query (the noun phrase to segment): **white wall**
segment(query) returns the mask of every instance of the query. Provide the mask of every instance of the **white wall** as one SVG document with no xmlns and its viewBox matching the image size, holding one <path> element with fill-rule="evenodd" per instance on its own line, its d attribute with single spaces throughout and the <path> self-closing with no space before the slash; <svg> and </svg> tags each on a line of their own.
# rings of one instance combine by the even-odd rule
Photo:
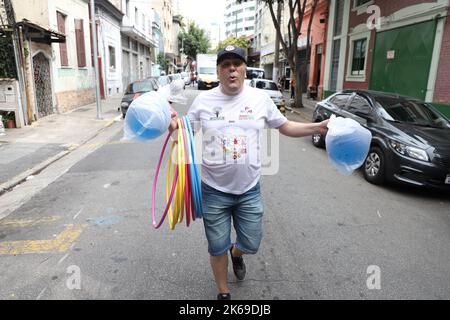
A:
<svg viewBox="0 0 450 320">
<path fill-rule="evenodd" d="M 140 32 L 146 35 L 151 39 L 151 26 L 153 17 L 152 8 L 152 1 L 149 0 L 146 2 L 142 0 L 128 0 L 128 15 L 127 12 L 126 0 L 122 0 L 122 10 L 125 15 L 124 16 L 122 22 L 124 26 L 132 26 Z M 136 7 L 138 15 L 136 24 Z M 150 29 L 148 28 L 150 24 Z"/>
<path fill-rule="evenodd" d="M 94 72 L 92 64 L 91 53 L 90 35 L 89 20 L 88 3 L 80 0 L 49 0 L 49 12 L 50 28 L 58 31 L 57 16 L 56 12 L 58 11 L 66 15 L 66 41 L 68 60 L 68 67 L 61 67 L 59 44 L 52 44 L 54 60 L 53 63 L 53 73 L 55 81 L 55 92 L 59 92 L 90 89 L 94 87 Z M 78 67 L 74 19 L 83 19 L 84 38 L 86 61 L 86 67 Z"/>
<path fill-rule="evenodd" d="M 120 22 L 112 18 L 106 12 L 99 11 L 98 16 L 100 24 L 99 32 L 101 37 L 98 40 L 99 45 L 98 47 L 99 53 L 102 58 L 103 64 L 104 84 L 106 97 L 123 93 L 121 73 L 122 75 L 122 52 L 121 43 Z M 114 47 L 115 49 L 115 68 L 110 68 L 110 61 L 109 46 Z"/>
<path fill-rule="evenodd" d="M 46 29 L 49 27 L 48 4 L 46 0 L 42 1 L 30 0 L 11 0 L 14 10 L 17 22 L 21 21 L 24 19 L 28 19 L 28 20 L 45 28 Z"/>
</svg>

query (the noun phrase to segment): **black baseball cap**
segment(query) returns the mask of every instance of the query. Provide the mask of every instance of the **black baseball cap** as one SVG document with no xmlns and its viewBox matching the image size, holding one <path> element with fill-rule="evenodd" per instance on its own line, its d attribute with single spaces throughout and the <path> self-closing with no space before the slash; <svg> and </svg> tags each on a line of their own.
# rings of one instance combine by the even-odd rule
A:
<svg viewBox="0 0 450 320">
<path fill-rule="evenodd" d="M 229 58 L 237 58 L 241 60 L 245 63 L 246 63 L 245 52 L 243 48 L 237 47 L 233 45 L 229 45 L 217 53 L 217 65 L 219 65 L 224 59 Z"/>
</svg>

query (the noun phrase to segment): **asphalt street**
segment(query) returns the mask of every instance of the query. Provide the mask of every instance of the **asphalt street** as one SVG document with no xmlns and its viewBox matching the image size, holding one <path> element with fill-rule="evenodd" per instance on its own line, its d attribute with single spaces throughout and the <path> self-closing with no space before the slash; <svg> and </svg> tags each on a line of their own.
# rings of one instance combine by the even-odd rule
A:
<svg viewBox="0 0 450 320">
<path fill-rule="evenodd" d="M 151 226 L 151 189 L 156 165 L 164 137 L 142 143 L 121 142 L 123 121 L 114 124 L 75 153 L 50 166 L 30 181 L 39 191 L 0 221 L 0 299 L 187 299 L 204 300 L 215 299 L 216 291 L 201 220 L 193 221 L 189 227 L 179 224 L 173 232 L 169 230 L 167 220 L 158 231 Z M 279 164 L 276 173 L 262 176 L 262 190 L 265 212 L 263 226 L 264 234 L 259 254 L 245 257 L 248 275 L 244 281 L 236 282 L 230 265 L 229 276 L 233 299 L 450 299 L 450 201 L 449 196 L 432 191 L 393 186 L 378 187 L 367 183 L 359 170 L 347 177 L 340 174 L 331 166 L 325 150 L 313 148 L 310 137 L 296 139 L 280 136 L 279 153 L 271 156 L 272 165 Z M 158 217 L 163 209 L 165 178 L 163 174 L 158 181 Z M 181 116 L 185 114 L 191 101 L 199 92 L 194 88 L 185 88 L 190 102 L 185 106 L 174 106 Z M 20 196 L 26 193 L 27 182 L 4 196 Z M 305 121 L 295 114 L 287 113 L 290 120 Z"/>
</svg>

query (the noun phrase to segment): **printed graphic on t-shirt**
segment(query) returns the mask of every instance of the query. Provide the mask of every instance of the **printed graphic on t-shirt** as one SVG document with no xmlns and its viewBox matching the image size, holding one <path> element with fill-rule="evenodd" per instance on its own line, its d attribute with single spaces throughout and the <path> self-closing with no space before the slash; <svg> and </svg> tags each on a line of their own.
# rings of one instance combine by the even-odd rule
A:
<svg viewBox="0 0 450 320">
<path fill-rule="evenodd" d="M 241 110 L 239 116 L 239 120 L 254 120 L 254 116 L 252 108 L 248 106 L 247 106 Z"/>
<path fill-rule="evenodd" d="M 237 135 L 229 134 L 224 136 L 222 140 L 223 160 L 224 158 L 225 163 L 229 164 L 233 163 L 234 164 L 238 164 L 245 163 L 246 157 L 248 150 L 248 137 L 245 135 Z"/>
<path fill-rule="evenodd" d="M 214 107 L 212 111 L 213 111 L 214 115 L 208 119 L 212 121 L 225 120 L 225 118 L 222 114 L 221 116 L 222 110 L 222 108 L 220 107 Z"/>
</svg>

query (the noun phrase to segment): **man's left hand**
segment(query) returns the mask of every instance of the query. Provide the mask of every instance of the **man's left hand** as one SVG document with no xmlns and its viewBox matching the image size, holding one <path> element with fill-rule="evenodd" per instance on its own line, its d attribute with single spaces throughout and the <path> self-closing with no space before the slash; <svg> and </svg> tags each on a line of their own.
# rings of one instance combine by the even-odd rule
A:
<svg viewBox="0 0 450 320">
<path fill-rule="evenodd" d="M 323 134 L 321 135 L 326 135 L 326 134 L 328 130 L 327 123 L 328 125 L 329 119 L 328 119 L 326 120 L 325 120 L 319 123 L 318 129 L 318 133 Z"/>
</svg>

